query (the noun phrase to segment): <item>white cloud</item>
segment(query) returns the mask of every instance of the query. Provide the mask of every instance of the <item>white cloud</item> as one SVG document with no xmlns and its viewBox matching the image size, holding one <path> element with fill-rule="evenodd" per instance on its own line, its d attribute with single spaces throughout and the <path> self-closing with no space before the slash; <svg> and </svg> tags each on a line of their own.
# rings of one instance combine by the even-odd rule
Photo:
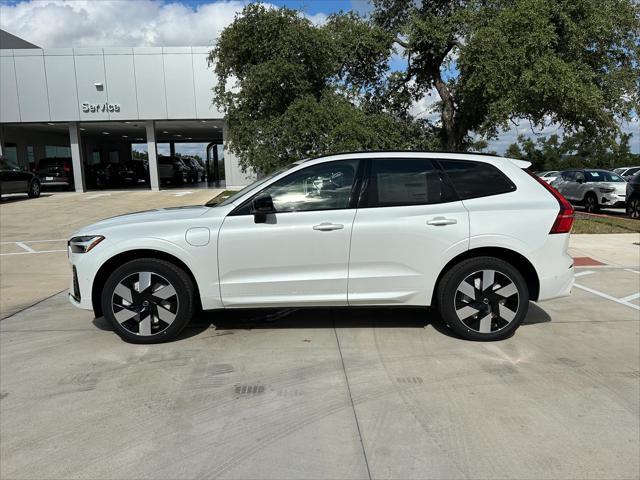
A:
<svg viewBox="0 0 640 480">
<path fill-rule="evenodd" d="M 228 25 L 247 3 L 243 1 L 216 2 L 199 5 L 194 9 L 179 2 L 164 3 L 151 0 L 103 0 L 31 0 L 13 4 L 0 4 L 0 27 L 43 48 L 67 47 L 138 46 L 179 46 L 212 45 L 223 29 Z"/>
<path fill-rule="evenodd" d="M 0 28 L 44 48 L 68 47 L 139 46 L 208 46 L 213 44 L 222 31 L 249 2 L 244 0 L 214 1 L 193 8 L 178 1 L 162 2 L 155 0 L 28 0 L 13 4 L 0 4 Z M 322 12 L 311 15 L 302 14 L 317 26 L 326 22 L 327 15 Z M 268 7 L 275 8 L 271 4 L 264 4 Z"/>
</svg>

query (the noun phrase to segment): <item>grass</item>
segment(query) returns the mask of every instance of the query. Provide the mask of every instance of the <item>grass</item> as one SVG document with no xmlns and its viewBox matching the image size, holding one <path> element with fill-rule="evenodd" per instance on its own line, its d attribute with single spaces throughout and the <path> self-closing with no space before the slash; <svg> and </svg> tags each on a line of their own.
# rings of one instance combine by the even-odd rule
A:
<svg viewBox="0 0 640 480">
<path fill-rule="evenodd" d="M 620 233 L 640 233 L 640 220 L 621 217 L 605 217 L 576 213 L 576 218 L 572 229 L 572 233 L 579 234 L 597 234 Z"/>
<path fill-rule="evenodd" d="M 233 194 L 237 192 L 233 190 L 225 190 L 219 194 L 218 195 L 207 202 L 207 205 L 211 206 L 220 203 Z"/>
</svg>

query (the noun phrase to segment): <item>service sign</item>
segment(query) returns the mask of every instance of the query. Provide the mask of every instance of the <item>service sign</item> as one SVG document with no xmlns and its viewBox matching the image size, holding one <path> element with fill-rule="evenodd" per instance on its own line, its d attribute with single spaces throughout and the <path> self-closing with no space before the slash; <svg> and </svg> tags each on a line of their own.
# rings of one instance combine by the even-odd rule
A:
<svg viewBox="0 0 640 480">
<path fill-rule="evenodd" d="M 113 103 L 93 103 L 85 102 L 81 105 L 83 113 L 101 113 L 105 112 L 114 113 L 120 112 L 120 105 Z"/>
</svg>

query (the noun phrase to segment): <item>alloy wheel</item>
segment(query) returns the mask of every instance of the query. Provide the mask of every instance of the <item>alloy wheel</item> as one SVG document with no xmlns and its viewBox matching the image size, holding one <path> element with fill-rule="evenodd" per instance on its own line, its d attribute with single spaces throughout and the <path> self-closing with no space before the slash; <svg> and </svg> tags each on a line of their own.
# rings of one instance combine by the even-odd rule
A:
<svg viewBox="0 0 640 480">
<path fill-rule="evenodd" d="M 596 209 L 596 201 L 594 197 L 590 195 L 585 199 L 585 210 L 590 213 L 594 212 Z"/>
<path fill-rule="evenodd" d="M 40 191 L 40 186 L 39 182 L 35 181 L 31 183 L 31 193 L 33 197 L 37 197 L 39 195 Z"/>
<path fill-rule="evenodd" d="M 167 329 L 175 320 L 179 305 L 177 293 L 173 285 L 162 276 L 152 272 L 138 272 L 125 277 L 115 288 L 112 297 L 112 310 L 115 319 L 122 327 L 134 334 L 142 336 L 156 335 Z"/>
<path fill-rule="evenodd" d="M 518 289 L 512 279 L 503 273 L 495 270 L 480 270 L 469 275 L 461 282 L 456 291 L 454 302 L 455 311 L 460 321 L 468 328 L 478 333 L 493 333 L 503 329 L 514 320 L 518 311 L 520 299 Z"/>
<path fill-rule="evenodd" d="M 640 199 L 636 199 L 631 200 L 629 209 L 631 218 L 640 219 Z"/>
</svg>

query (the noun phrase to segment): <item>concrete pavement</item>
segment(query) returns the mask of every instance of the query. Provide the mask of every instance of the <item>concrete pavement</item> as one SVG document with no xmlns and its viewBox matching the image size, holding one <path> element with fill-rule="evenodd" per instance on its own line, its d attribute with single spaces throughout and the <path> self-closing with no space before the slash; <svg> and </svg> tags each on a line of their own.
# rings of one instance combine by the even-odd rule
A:
<svg viewBox="0 0 640 480">
<path fill-rule="evenodd" d="M 640 262 L 635 235 L 572 236 L 571 252 L 609 265 L 577 269 L 577 285 L 570 297 L 531 305 L 525 324 L 511 338 L 500 342 L 476 343 L 455 339 L 434 314 L 418 309 L 324 309 L 203 313 L 176 342 L 141 347 L 122 342 L 104 320 L 68 304 L 66 290 L 70 276 L 63 242 L 78 226 L 127 211 L 205 202 L 218 192 L 200 191 L 180 196 L 165 192 L 118 192 L 111 195 L 61 194 L 30 201 L 3 201 L 1 207 L 0 307 L 5 318 L 0 322 L 0 479 L 52 478 L 186 479 L 199 478 L 260 479 L 330 478 L 334 479 L 507 478 L 640 478 Z"/>
<path fill-rule="evenodd" d="M 44 193 L 39 199 L 29 199 L 25 196 L 7 196 L 0 204 L 0 318 L 4 318 L 32 304 L 67 288 L 69 283 L 69 269 L 66 252 L 66 240 L 78 228 L 102 219 L 131 212 L 165 207 L 204 203 L 224 190 L 218 189 L 166 190 L 155 192 L 145 190 L 77 193 Z M 30 253 L 28 249 L 47 253 Z"/>
</svg>

